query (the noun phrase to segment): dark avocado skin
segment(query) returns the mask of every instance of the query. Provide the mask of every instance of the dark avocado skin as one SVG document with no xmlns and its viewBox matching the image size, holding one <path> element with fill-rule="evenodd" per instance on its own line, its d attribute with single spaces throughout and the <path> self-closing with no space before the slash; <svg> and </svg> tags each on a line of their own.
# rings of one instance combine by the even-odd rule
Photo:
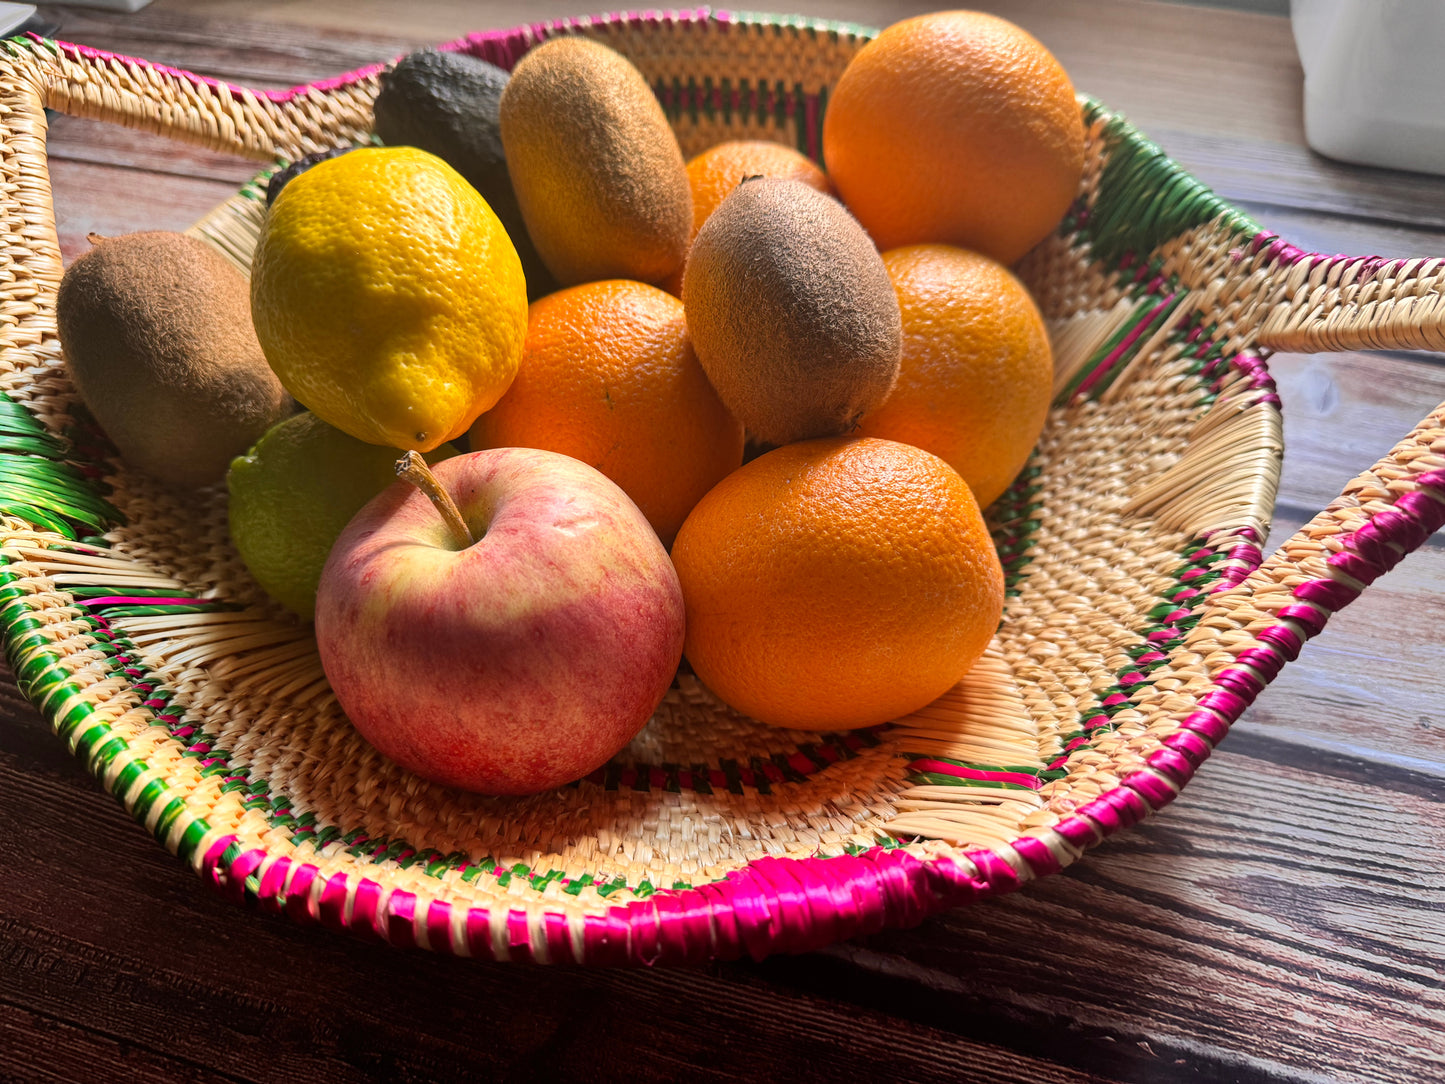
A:
<svg viewBox="0 0 1445 1084">
<path fill-rule="evenodd" d="M 345 146 L 312 153 L 301 157 L 271 176 L 267 184 L 266 203 L 268 208 L 272 205 L 282 189 L 297 176 L 319 163 L 346 153 L 354 148 Z"/>
<path fill-rule="evenodd" d="M 386 145 L 411 146 L 439 156 L 461 174 L 481 194 L 499 218 L 518 252 L 526 279 L 529 301 L 557 290 L 557 284 L 540 259 L 527 232 L 510 179 L 500 137 L 499 104 L 509 73 L 476 57 L 457 52 L 428 49 L 409 54 L 381 76 L 381 88 L 374 103 L 375 131 Z"/>
</svg>

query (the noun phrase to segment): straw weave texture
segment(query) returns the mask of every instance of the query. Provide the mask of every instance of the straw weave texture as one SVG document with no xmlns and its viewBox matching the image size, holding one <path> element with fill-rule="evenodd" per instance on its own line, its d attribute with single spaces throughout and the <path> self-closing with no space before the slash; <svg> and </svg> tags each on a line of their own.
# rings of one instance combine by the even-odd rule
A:
<svg viewBox="0 0 1445 1084">
<path fill-rule="evenodd" d="M 228 542 L 224 486 L 182 497 L 116 461 L 73 397 L 54 332 L 53 303 L 60 266 L 44 166 L 44 105 L 271 159 L 369 138 L 375 71 L 328 86 L 269 96 L 201 83 L 182 74 L 41 42 L 12 46 L 0 65 L 5 125 L 0 388 L 39 422 L 41 437 L 0 417 L 0 433 L 56 445 L 41 461 L 56 524 L 22 513 L 6 490 L 1 548 L 8 655 L 24 685 L 74 749 L 164 843 L 215 877 L 231 890 L 313 918 L 328 880 L 342 874 L 348 916 L 365 880 L 387 900 L 452 903 L 445 929 L 410 919 L 405 942 L 503 957 L 586 958 L 585 921 L 660 892 L 717 882 L 767 856 L 797 859 L 890 849 L 981 875 L 1001 862 L 1021 880 L 1075 857 L 1092 841 L 1068 826 L 1133 774 L 1168 799 L 1180 783 L 1155 765 L 1218 676 L 1253 648 L 1306 573 L 1290 553 L 1256 571 L 1273 504 L 1282 447 L 1278 404 L 1255 338 L 1266 323 L 1281 341 L 1347 340 L 1345 308 L 1415 312 L 1439 306 L 1439 261 L 1369 278 L 1284 261 L 1255 224 L 1221 204 L 1106 109 L 1085 101 L 1089 165 L 1067 221 L 1019 267 L 1048 320 L 1056 356 L 1056 404 L 1029 469 L 989 513 L 1010 583 L 1004 621 L 986 659 L 953 691 L 913 717 L 857 734 L 813 734 L 769 729 L 737 715 L 684 674 L 645 731 L 607 769 L 573 787 L 521 800 L 456 793 L 411 777 L 365 745 L 343 717 L 320 668 L 310 630 L 268 602 Z M 687 154 L 724 138 L 772 138 L 814 151 L 827 89 L 868 35 L 857 28 L 769 22 L 723 24 L 689 18 L 572 25 L 626 53 L 657 88 Z M 245 269 L 266 209 L 251 185 L 193 229 Z M 1343 501 L 1363 508 L 1379 488 L 1413 489 L 1412 476 L 1442 466 L 1439 418 L 1399 451 L 1406 465 L 1364 479 Z M 461 47 L 506 64 L 539 36 L 536 29 L 468 39 Z M 1318 550 L 1363 514 L 1342 511 L 1302 543 Z M 482 947 L 463 918 L 471 907 L 490 915 Z M 1438 346 L 1439 327 L 1409 333 Z"/>
</svg>

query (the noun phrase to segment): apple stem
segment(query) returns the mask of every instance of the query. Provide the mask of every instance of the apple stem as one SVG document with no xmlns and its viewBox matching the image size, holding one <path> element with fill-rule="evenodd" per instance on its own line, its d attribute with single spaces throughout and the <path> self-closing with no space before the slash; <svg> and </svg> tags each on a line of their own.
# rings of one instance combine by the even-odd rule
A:
<svg viewBox="0 0 1445 1084">
<path fill-rule="evenodd" d="M 472 546 L 476 541 L 458 507 L 450 495 L 441 485 L 420 454 L 411 450 L 398 460 L 395 467 L 397 476 L 420 489 L 431 501 L 463 549 Z"/>
</svg>

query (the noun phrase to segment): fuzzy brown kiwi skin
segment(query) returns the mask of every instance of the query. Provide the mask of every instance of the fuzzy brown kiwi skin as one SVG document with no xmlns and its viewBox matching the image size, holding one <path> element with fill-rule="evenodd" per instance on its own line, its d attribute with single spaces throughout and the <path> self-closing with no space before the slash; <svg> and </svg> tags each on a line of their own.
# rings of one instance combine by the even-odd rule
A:
<svg viewBox="0 0 1445 1084">
<path fill-rule="evenodd" d="M 266 362 L 252 326 L 248 285 L 242 275 L 217 252 L 196 238 L 158 230 L 101 240 L 64 272 L 57 299 L 57 323 L 69 373 L 79 395 L 126 462 L 172 486 L 189 489 L 222 480 L 232 458 L 245 452 L 273 424 L 297 409 Z"/>
<path fill-rule="evenodd" d="M 699 360 L 723 402 L 757 439 L 774 445 L 846 433 L 889 395 L 898 376 L 902 345 L 901 317 L 896 295 L 880 255 L 862 228 L 837 201 L 800 182 L 759 177 L 742 182 L 704 223 L 689 252 L 682 292 L 688 326 Z"/>
<path fill-rule="evenodd" d="M 563 286 L 610 278 L 628 278 L 651 283 L 661 282 L 683 265 L 691 230 L 692 202 L 684 158 L 659 103 L 639 71 L 618 53 L 586 38 L 555 38 L 533 49 L 517 64 L 500 101 L 500 131 L 509 171 L 528 232 L 544 263 Z"/>
</svg>

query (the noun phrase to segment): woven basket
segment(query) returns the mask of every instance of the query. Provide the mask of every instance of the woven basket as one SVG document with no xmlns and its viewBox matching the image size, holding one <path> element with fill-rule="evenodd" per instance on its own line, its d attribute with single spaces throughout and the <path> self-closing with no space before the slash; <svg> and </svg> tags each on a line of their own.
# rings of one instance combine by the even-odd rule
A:
<svg viewBox="0 0 1445 1084">
<path fill-rule="evenodd" d="M 361 742 L 340 712 L 320 669 L 310 631 L 274 607 L 248 577 L 227 540 L 224 487 L 182 498 L 119 463 L 74 399 L 55 332 L 54 301 L 61 268 L 45 160 L 45 106 L 271 160 L 368 137 L 379 66 L 288 92 L 255 92 L 86 48 L 35 39 L 8 42 L 0 66 L 4 246 L 0 279 L 0 515 L 0 612 L 8 657 L 21 685 L 75 753 L 153 835 L 234 900 L 391 943 L 510 961 L 668 964 L 810 949 L 1008 890 L 1067 865 L 1100 840 L 1171 801 L 1244 708 L 1326 619 L 1445 521 L 1445 414 L 1432 416 L 1268 561 L 1261 562 L 1282 454 L 1279 403 L 1263 360 L 1268 348 L 1445 347 L 1443 263 L 1324 257 L 1293 249 L 1226 206 L 1100 103 L 1083 101 L 1089 148 L 1081 191 L 1064 224 L 1019 267 L 1048 319 L 1057 359 L 1057 401 L 1030 467 L 989 513 L 1009 583 L 1005 619 L 987 656 L 959 686 L 927 709 L 888 726 L 836 735 L 772 730 L 742 718 L 681 676 L 642 735 L 607 768 L 571 787 L 527 799 L 493 799 L 449 791 L 408 776 Z M 702 13 L 536 25 L 452 44 L 508 68 L 536 41 L 562 32 L 589 35 L 626 54 L 654 85 L 687 153 L 734 136 L 785 140 L 816 156 L 828 89 L 872 31 L 819 21 Z M 245 268 L 265 206 L 251 185 L 194 228 Z"/>
</svg>

